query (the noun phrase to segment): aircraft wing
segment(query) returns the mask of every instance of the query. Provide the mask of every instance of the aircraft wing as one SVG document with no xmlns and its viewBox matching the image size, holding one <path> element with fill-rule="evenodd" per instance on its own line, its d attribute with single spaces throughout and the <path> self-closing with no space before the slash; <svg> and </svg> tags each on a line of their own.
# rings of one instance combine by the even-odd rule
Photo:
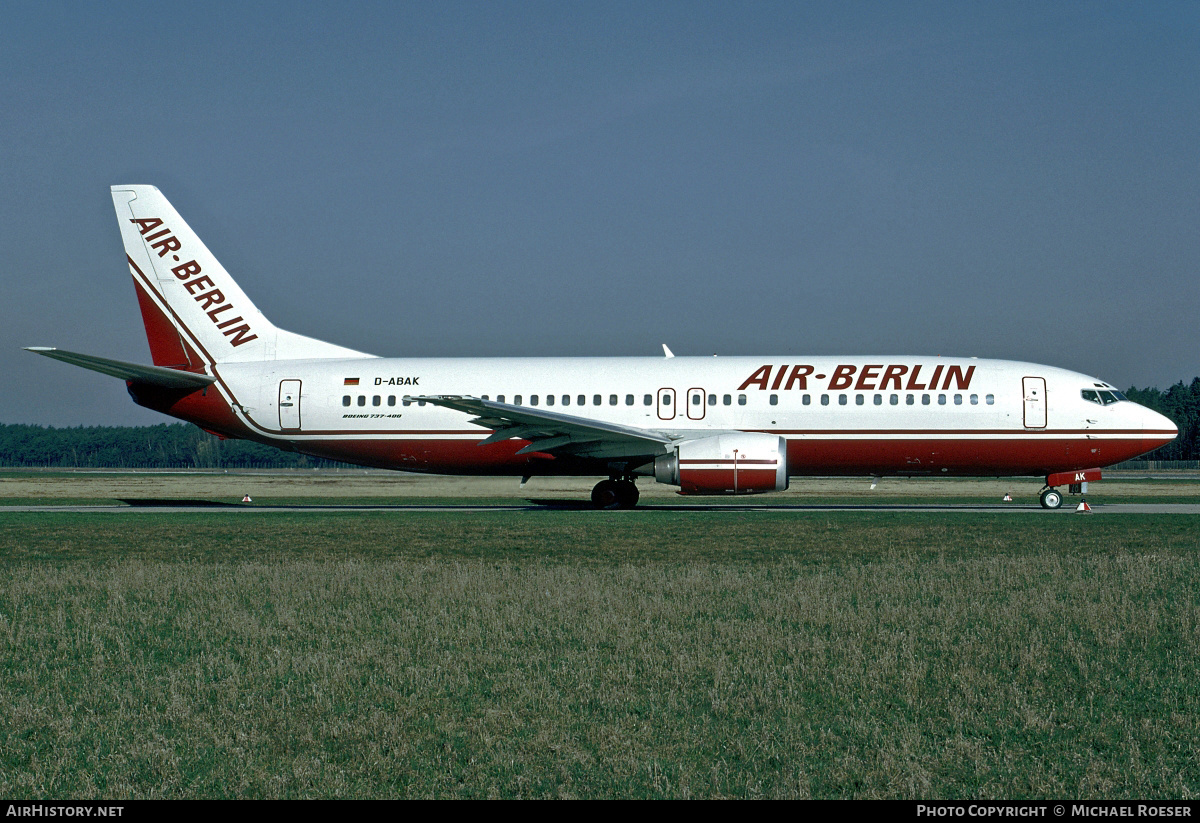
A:
<svg viewBox="0 0 1200 823">
<path fill-rule="evenodd" d="M 214 377 L 162 367 L 144 365 L 71 352 L 51 347 L 25 347 L 26 350 L 104 374 L 130 381 L 173 389 L 200 389 L 217 381 Z"/>
<path fill-rule="evenodd" d="M 483 445 L 516 438 L 532 441 L 517 453 L 562 453 L 594 458 L 614 458 L 657 455 L 667 453 L 675 439 L 663 432 L 620 425 L 524 406 L 519 406 L 462 396 L 437 395 L 410 397 L 404 399 L 421 401 L 475 415 L 470 422 L 495 431 L 478 444 Z"/>
</svg>

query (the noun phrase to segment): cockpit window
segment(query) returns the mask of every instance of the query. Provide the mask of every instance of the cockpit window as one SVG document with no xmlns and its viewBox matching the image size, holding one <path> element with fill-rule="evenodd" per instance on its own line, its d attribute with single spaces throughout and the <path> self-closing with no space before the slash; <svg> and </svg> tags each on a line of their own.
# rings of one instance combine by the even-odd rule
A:
<svg viewBox="0 0 1200 823">
<path fill-rule="evenodd" d="M 1106 406 L 1127 399 L 1122 393 L 1114 390 L 1097 390 L 1085 389 L 1081 391 L 1081 395 L 1084 400 Z"/>
</svg>

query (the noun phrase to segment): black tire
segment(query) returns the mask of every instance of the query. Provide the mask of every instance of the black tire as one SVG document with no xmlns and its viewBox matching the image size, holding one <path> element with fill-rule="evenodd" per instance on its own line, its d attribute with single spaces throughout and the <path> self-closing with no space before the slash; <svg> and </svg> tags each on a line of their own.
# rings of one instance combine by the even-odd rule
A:
<svg viewBox="0 0 1200 823">
<path fill-rule="evenodd" d="M 1063 500 L 1062 495 L 1055 489 L 1047 489 L 1040 494 L 1040 500 L 1042 507 L 1049 509 L 1056 509 L 1061 507 Z"/>
<path fill-rule="evenodd" d="M 617 481 L 609 479 L 598 482 L 591 492 L 591 500 L 594 506 L 599 509 L 609 509 L 616 508 L 620 505 L 621 499 L 620 487 Z"/>
<path fill-rule="evenodd" d="M 618 502 L 618 508 L 625 509 L 630 509 L 635 507 L 639 501 L 640 495 L 639 491 L 633 480 L 621 480 L 616 482 L 617 486 Z"/>
</svg>

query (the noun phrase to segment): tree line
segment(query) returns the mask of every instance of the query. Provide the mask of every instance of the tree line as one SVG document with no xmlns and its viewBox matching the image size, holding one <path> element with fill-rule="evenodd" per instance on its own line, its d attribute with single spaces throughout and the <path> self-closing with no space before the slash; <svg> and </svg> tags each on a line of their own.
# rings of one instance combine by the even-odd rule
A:
<svg viewBox="0 0 1200 823">
<path fill-rule="evenodd" d="M 1174 421 L 1180 432 L 1175 440 L 1147 455 L 1144 460 L 1200 460 L 1200 377 L 1195 377 L 1189 385 L 1180 381 L 1165 391 L 1155 388 L 1139 389 L 1132 387 L 1124 393 L 1129 399 L 1161 413 Z"/>
<path fill-rule="evenodd" d="M 163 468 L 190 469 L 241 468 L 251 469 L 336 467 L 346 464 L 283 451 L 255 442 L 240 440 L 222 440 L 190 424 L 165 424 L 137 427 L 76 427 L 60 428 L 21 424 L 0 424 L 0 467 L 136 468 L 141 469 Z M 1173 420 L 1179 429 L 1179 437 L 1145 457 L 1150 460 L 1200 460 L 1200 376 L 1187 383 L 1180 382 L 1163 391 L 1156 388 L 1130 388 L 1125 393 L 1128 398 L 1163 414 Z"/>
<path fill-rule="evenodd" d="M 190 424 L 175 423 L 136 427 L 85 426 L 60 428 L 20 424 L 0 424 L 0 467 L 70 467 L 74 468 L 189 469 L 242 468 L 247 469 L 337 467 L 345 464 L 281 450 L 251 441 L 239 440 L 222 440 Z"/>
</svg>

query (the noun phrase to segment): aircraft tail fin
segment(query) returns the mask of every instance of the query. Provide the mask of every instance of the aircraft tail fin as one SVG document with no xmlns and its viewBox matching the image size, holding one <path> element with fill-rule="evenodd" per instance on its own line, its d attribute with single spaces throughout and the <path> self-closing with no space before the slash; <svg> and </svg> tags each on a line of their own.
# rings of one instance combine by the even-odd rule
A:
<svg viewBox="0 0 1200 823">
<path fill-rule="evenodd" d="M 158 189 L 147 185 L 117 185 L 111 191 L 154 362 L 158 366 L 196 370 L 222 362 L 269 361 L 279 359 L 320 359 L 370 357 L 364 353 L 278 329 L 264 316 Z"/>
</svg>

